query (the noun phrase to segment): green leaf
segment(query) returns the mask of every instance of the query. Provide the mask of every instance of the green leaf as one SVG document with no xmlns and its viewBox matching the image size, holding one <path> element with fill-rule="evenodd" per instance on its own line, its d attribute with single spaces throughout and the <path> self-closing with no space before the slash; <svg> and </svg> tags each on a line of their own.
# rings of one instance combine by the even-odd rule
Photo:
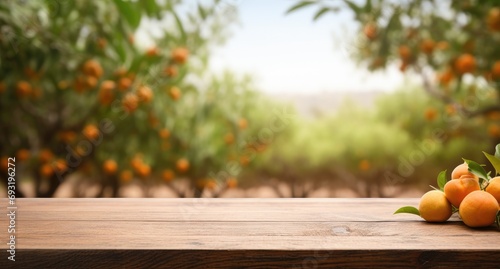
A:
<svg viewBox="0 0 500 269">
<path fill-rule="evenodd" d="M 362 8 L 356 5 L 353 1 L 345 0 L 343 1 L 348 5 L 351 10 L 357 14 L 359 14 L 362 10 Z"/>
<path fill-rule="evenodd" d="M 444 189 L 444 185 L 445 185 L 447 181 L 446 178 L 446 174 L 447 170 L 445 170 L 440 172 L 437 178 L 437 184 L 440 190 L 442 190 Z"/>
<path fill-rule="evenodd" d="M 414 214 L 420 216 L 420 213 L 418 209 L 412 206 L 404 206 L 395 211 L 393 214 L 405 213 Z"/>
<path fill-rule="evenodd" d="M 182 23 L 180 19 L 176 13 L 172 11 L 172 13 L 174 16 L 176 23 L 181 35 L 182 43 L 185 43 L 187 38 L 187 36 L 184 28 Z"/>
<path fill-rule="evenodd" d="M 149 17 L 157 17 L 159 16 L 159 12 L 160 10 L 156 2 L 156 0 L 141 0 L 140 2 L 144 8 L 146 12 Z"/>
<path fill-rule="evenodd" d="M 481 165 L 473 161 L 465 159 L 463 159 L 468 165 L 468 170 L 472 173 L 480 178 L 482 178 L 488 180 L 489 178 L 488 174 Z"/>
<path fill-rule="evenodd" d="M 317 2 L 315 1 L 303 1 L 291 7 L 287 10 L 285 14 L 288 14 L 299 9 L 309 5 L 314 4 Z"/>
<path fill-rule="evenodd" d="M 318 20 L 319 18 L 327 12 L 330 11 L 330 8 L 326 7 L 321 8 L 318 12 L 317 12 L 313 18 L 314 21 Z"/>
<path fill-rule="evenodd" d="M 500 158 L 493 155 L 487 153 L 483 151 L 483 153 L 487 158 L 494 168 L 496 172 L 495 174 L 500 174 Z"/>
<path fill-rule="evenodd" d="M 120 13 L 125 19 L 132 28 L 135 29 L 139 26 L 141 19 L 141 10 L 133 2 L 121 0 L 114 0 L 114 2 L 118 9 Z"/>
<path fill-rule="evenodd" d="M 204 20 L 206 19 L 207 15 L 207 14 L 204 8 L 201 4 L 198 4 L 198 10 L 200 17 Z"/>
<path fill-rule="evenodd" d="M 500 144 L 497 144 L 495 148 L 495 157 L 500 158 Z"/>
</svg>

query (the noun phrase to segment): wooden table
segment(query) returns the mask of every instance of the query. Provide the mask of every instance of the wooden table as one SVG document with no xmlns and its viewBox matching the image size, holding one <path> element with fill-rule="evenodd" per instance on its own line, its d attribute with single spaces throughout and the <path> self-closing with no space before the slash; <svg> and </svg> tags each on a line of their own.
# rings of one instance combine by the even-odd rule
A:
<svg viewBox="0 0 500 269">
<path fill-rule="evenodd" d="M 279 268 L 348 268 L 427 267 L 500 268 L 500 231 L 494 227 L 483 229 L 469 229 L 456 219 L 443 224 L 429 224 L 412 215 L 392 215 L 396 209 L 404 205 L 418 205 L 418 199 L 34 199 L 17 199 L 16 224 L 16 262 L 9 261 L 5 252 L 1 255 L 0 268 Z M 1 199 L 3 211 L 0 216 L 2 245 L 8 240 L 7 199 Z"/>
</svg>

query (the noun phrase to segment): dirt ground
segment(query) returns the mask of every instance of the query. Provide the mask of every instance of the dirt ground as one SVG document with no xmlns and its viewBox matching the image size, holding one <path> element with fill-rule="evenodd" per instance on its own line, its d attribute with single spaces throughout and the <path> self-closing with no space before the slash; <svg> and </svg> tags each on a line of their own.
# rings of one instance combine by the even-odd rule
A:
<svg viewBox="0 0 500 269">
<path fill-rule="evenodd" d="M 239 188 L 229 189 L 223 192 L 219 198 L 279 198 L 276 192 L 269 186 L 262 186 L 260 187 L 254 187 L 246 189 Z M 335 189 L 321 188 L 310 193 L 309 198 L 326 198 L 330 197 L 345 198 L 356 198 L 360 196 L 352 190 L 347 188 L 337 188 Z M 121 188 L 119 196 L 122 197 L 139 198 L 144 196 L 144 190 L 138 183 L 132 183 Z M 387 188 L 386 193 L 393 197 L 407 198 L 416 197 L 421 197 L 423 193 L 422 191 L 415 189 L 402 190 L 401 188 Z M 157 198 L 177 198 L 176 194 L 169 187 L 162 185 L 158 185 L 151 189 L 149 196 Z M 73 197 L 73 190 L 75 182 L 72 180 L 68 180 L 60 186 L 54 197 L 60 198 Z M 31 182 L 23 182 L 20 187 L 27 197 L 34 197 L 35 195 Z M 95 196 L 99 190 L 96 186 L 90 186 L 86 191 L 86 196 L 91 197 Z M 4 198 L 8 196 L 5 189 L 0 189 L 0 197 Z M 288 196 L 286 188 L 281 188 L 284 194 Z M 212 196 L 208 193 L 204 196 L 209 197 Z"/>
</svg>

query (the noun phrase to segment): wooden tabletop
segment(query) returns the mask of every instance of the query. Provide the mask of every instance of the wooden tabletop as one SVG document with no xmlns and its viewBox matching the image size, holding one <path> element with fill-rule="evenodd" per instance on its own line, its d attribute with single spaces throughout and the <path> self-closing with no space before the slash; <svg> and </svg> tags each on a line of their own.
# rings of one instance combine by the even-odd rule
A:
<svg viewBox="0 0 500 269">
<path fill-rule="evenodd" d="M 449 266 L 471 268 L 479 265 L 483 268 L 500 268 L 500 230 L 494 227 L 482 229 L 470 229 L 463 225 L 456 217 L 444 224 L 430 224 L 413 215 L 392 215 L 396 209 L 405 205 L 418 206 L 418 199 L 139 199 L 26 199 L 16 199 L 16 262 L 7 260 L 8 254 L 3 254 L 0 261 L 0 268 L 222 268 L 314 268 L 419 267 Z M 1 199 L 2 205 L 0 234 L 4 245 L 9 240 L 7 199 Z"/>
</svg>

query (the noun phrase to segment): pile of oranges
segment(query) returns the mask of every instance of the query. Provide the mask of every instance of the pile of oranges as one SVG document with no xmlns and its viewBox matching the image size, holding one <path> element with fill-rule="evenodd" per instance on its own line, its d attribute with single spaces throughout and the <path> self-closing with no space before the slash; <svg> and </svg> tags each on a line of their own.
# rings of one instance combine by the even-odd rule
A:
<svg viewBox="0 0 500 269">
<path fill-rule="evenodd" d="M 471 160 L 457 166 L 451 173 L 451 180 L 446 182 L 445 175 L 443 171 L 438 178 L 438 184 L 442 188 L 429 191 L 422 196 L 419 205 L 418 209 L 411 207 L 403 207 L 394 213 L 412 213 L 418 215 L 428 222 L 444 222 L 448 220 L 454 212 L 458 212 L 463 223 L 470 227 L 487 227 L 495 224 L 499 225 L 500 214 L 499 210 L 500 198 L 500 176 L 489 178 L 479 178 L 469 167 Z"/>
</svg>

